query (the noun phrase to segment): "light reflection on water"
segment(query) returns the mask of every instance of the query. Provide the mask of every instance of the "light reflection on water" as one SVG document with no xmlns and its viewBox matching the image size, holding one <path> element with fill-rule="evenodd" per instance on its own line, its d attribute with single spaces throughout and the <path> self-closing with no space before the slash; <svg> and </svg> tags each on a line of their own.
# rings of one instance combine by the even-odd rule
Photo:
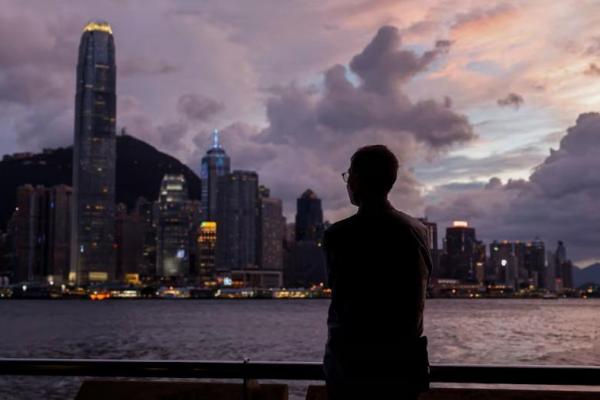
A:
<svg viewBox="0 0 600 400">
<path fill-rule="evenodd" d="M 325 323 L 328 300 L 214 300 L 172 300 L 128 300 L 96 302 L 74 301 L 1 301 L 0 357 L 232 360 L 242 359 L 280 361 L 320 361 L 326 334 Z M 509 299 L 447 300 L 428 300 L 426 311 L 426 333 L 429 337 L 431 362 L 448 363 L 600 365 L 600 300 L 515 300 Z M 62 398 L 76 387 L 75 381 L 52 378 L 2 378 L 0 382 L 0 399 Z M 382 321 L 382 327 L 394 321 Z M 13 392 L 18 384 L 19 392 Z"/>
</svg>

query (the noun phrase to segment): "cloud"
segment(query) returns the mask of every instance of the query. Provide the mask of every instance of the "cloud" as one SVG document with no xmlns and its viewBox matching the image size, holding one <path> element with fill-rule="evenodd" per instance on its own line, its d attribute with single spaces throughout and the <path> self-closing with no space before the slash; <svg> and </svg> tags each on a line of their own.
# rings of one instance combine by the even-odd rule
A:
<svg viewBox="0 0 600 400">
<path fill-rule="evenodd" d="M 224 105 L 216 100 L 196 94 L 185 94 L 180 97 L 177 104 L 177 110 L 184 116 L 191 121 L 207 121 L 209 120 L 224 109 Z"/>
<path fill-rule="evenodd" d="M 443 152 L 455 145 L 473 140 L 475 135 L 467 117 L 454 111 L 449 98 L 439 100 L 425 99 L 413 102 L 403 90 L 404 85 L 418 74 L 425 74 L 433 62 L 448 52 L 451 43 L 439 40 L 432 48 L 420 53 L 402 48 L 400 35 L 396 27 L 382 27 L 364 49 L 350 59 L 347 67 L 338 63 L 325 70 L 322 85 L 302 85 L 295 82 L 270 88 L 265 102 L 267 126 L 261 129 L 238 123 L 222 129 L 222 140 L 227 151 L 231 154 L 234 168 L 250 166 L 258 169 L 262 182 L 274 188 L 274 194 L 284 198 L 287 210 L 294 209 L 295 198 L 305 189 L 309 187 L 322 197 L 330 218 L 339 218 L 352 211 L 340 173 L 347 169 L 350 157 L 356 149 L 367 144 L 384 143 L 394 151 L 403 165 L 391 196 L 396 205 L 404 209 L 417 211 L 422 205 L 421 191 L 422 185 L 407 166 L 423 154 Z M 196 144 L 208 147 L 208 132 L 197 136 Z"/>
<path fill-rule="evenodd" d="M 476 227 L 479 236 L 489 241 L 495 239 L 530 240 L 537 236 L 545 240 L 548 247 L 553 247 L 558 240 L 564 240 L 571 252 L 574 261 L 598 257 L 597 245 L 600 241 L 600 210 L 597 206 L 600 195 L 600 176 L 596 173 L 600 168 L 600 113 L 583 113 L 577 119 L 576 124 L 568 129 L 557 150 L 551 150 L 550 155 L 533 171 L 528 180 L 511 180 L 504 184 L 494 177 L 483 189 L 477 188 L 446 196 L 436 204 L 429 206 L 426 211 L 429 218 L 444 224 L 459 218 L 468 220 Z"/>
<path fill-rule="evenodd" d="M 522 104 L 523 104 L 524 100 L 522 96 L 518 94 L 514 93 L 510 93 L 505 97 L 497 100 L 497 104 L 502 107 L 506 107 L 510 106 L 516 109 L 519 109 Z"/>
<path fill-rule="evenodd" d="M 588 67 L 584 72 L 585 75 L 596 76 L 600 76 L 600 67 L 599 67 L 594 63 L 590 63 Z"/>
</svg>

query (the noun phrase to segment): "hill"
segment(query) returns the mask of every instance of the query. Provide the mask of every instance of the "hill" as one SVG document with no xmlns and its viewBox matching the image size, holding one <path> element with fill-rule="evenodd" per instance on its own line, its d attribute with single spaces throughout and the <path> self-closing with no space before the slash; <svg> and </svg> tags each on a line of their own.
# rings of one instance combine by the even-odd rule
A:
<svg viewBox="0 0 600 400">
<path fill-rule="evenodd" d="M 116 198 L 118 203 L 124 203 L 131 209 L 139 196 L 151 200 L 157 200 L 161 179 L 167 173 L 183 174 L 186 179 L 190 198 L 200 200 L 201 184 L 199 177 L 188 167 L 175 158 L 159 151 L 148 143 L 129 135 L 117 135 L 116 189 Z M 19 186 L 27 184 L 50 186 L 61 184 L 71 185 L 72 177 L 72 147 L 45 150 L 41 153 L 35 154 L 22 154 L 14 156 L 5 156 L 0 163 L 0 229 L 4 229 L 14 209 L 16 200 L 16 190 Z"/>
<path fill-rule="evenodd" d="M 584 284 L 589 283 L 593 283 L 600 284 L 600 263 L 596 263 L 582 269 L 577 268 L 573 268 L 573 282 L 575 287 L 578 287 Z"/>
</svg>

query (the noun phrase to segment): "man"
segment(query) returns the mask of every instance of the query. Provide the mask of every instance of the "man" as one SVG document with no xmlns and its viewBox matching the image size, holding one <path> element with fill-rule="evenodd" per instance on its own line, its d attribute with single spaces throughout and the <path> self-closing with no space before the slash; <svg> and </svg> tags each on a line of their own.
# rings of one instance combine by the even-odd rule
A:
<svg viewBox="0 0 600 400">
<path fill-rule="evenodd" d="M 327 260 L 328 275 L 332 296 L 328 317 L 328 337 L 324 360 L 325 375 L 330 399 L 416 399 L 419 392 L 427 389 L 429 367 L 427 358 L 426 339 L 423 335 L 423 316 L 426 288 L 432 265 L 427 240 L 426 229 L 418 220 L 393 208 L 387 197 L 397 178 L 398 162 L 393 153 L 383 145 L 360 147 L 352 157 L 350 169 L 343 175 L 352 205 L 358 206 L 358 213 L 334 224 L 325 233 L 323 242 Z"/>
</svg>

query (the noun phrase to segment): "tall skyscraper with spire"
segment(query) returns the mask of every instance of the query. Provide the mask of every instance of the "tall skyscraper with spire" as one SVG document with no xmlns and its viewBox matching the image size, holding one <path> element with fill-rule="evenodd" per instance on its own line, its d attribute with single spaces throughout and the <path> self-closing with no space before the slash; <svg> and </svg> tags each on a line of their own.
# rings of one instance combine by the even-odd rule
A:
<svg viewBox="0 0 600 400">
<path fill-rule="evenodd" d="M 214 129 L 212 136 L 212 146 L 206 153 L 201 162 L 201 179 L 202 183 L 201 194 L 201 212 L 203 221 L 217 221 L 217 216 L 218 199 L 217 197 L 219 176 L 220 178 L 230 173 L 230 158 L 222 147 L 220 143 L 218 130 Z"/>
<path fill-rule="evenodd" d="M 108 281 L 114 280 L 116 268 L 114 242 L 115 218 L 116 104 L 116 72 L 114 39 L 110 25 L 105 22 L 90 22 L 84 28 L 80 43 L 77 70 L 73 159 L 73 205 L 71 239 L 71 268 L 70 279 L 78 284 Z"/>
</svg>

